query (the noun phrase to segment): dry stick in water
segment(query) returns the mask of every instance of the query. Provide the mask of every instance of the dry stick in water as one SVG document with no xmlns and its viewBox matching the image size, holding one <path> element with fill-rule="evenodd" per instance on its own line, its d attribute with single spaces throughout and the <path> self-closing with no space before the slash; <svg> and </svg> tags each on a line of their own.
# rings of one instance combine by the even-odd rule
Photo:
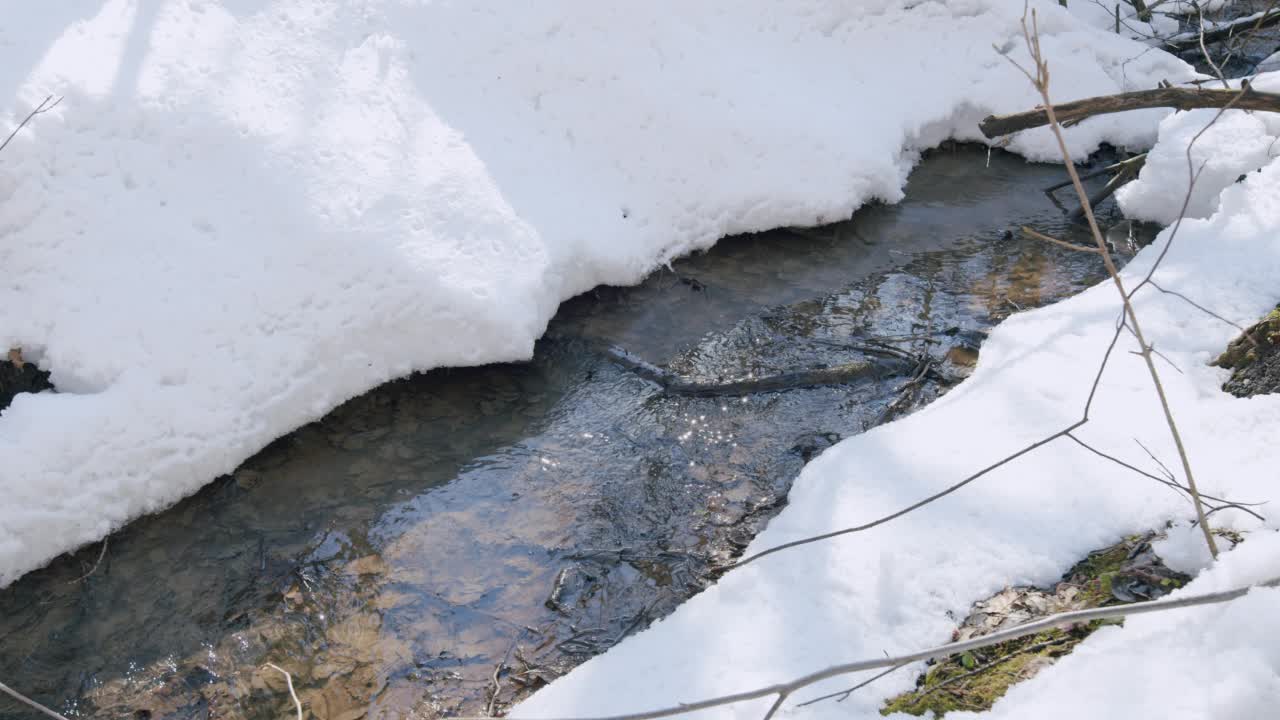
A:
<svg viewBox="0 0 1280 720">
<path fill-rule="evenodd" d="M 553 720 L 654 720 L 765 697 L 778 696 L 769 711 L 770 716 L 780 707 L 782 700 L 799 690 L 824 680 L 857 672 L 894 667 L 969 651 L 1002 643 L 1068 624 L 1082 623 L 1227 602 L 1244 596 L 1254 589 L 1280 587 L 1280 578 L 1274 578 L 1260 583 L 1224 591 L 1177 598 L 1065 612 L 984 636 L 931 648 L 907 654 L 856 661 L 832 666 L 796 679 L 751 690 L 644 712 L 589 718 L 557 718 Z"/>
<path fill-rule="evenodd" d="M 287 671 L 272 663 L 266 663 L 264 667 L 270 668 L 279 672 L 285 676 L 289 692 L 296 709 L 296 716 L 297 720 L 303 720 L 303 710 L 302 705 L 295 691 L 291 674 Z"/>
<path fill-rule="evenodd" d="M 56 720 L 68 720 L 66 717 L 52 710 L 21 694 L 4 684 L 0 682 L 0 691 L 5 694 L 47 716 Z"/>
<path fill-rule="evenodd" d="M 1068 149 L 1049 94 L 1050 72 L 1040 48 L 1035 9 L 1031 13 L 1032 27 L 1028 28 L 1024 17 L 1023 24 L 1024 37 L 1036 74 L 1023 70 L 1043 99 L 1043 109 L 1062 155 L 1064 163 L 1080 201 L 1091 232 L 1108 273 L 1122 300 L 1128 326 L 1139 343 L 1141 354 L 1153 383 L 1168 427 L 1179 456 L 1189 491 L 1192 496 L 1198 521 L 1211 554 L 1216 559 L 1218 551 L 1197 486 L 1185 446 L 1173 415 L 1158 371 L 1154 363 L 1152 347 L 1145 338 L 1128 292 L 1111 257 L 1089 202 L 1088 195 L 1080 181 Z M 1247 88 L 1236 94 L 1237 101 L 1247 92 Z"/>
</svg>

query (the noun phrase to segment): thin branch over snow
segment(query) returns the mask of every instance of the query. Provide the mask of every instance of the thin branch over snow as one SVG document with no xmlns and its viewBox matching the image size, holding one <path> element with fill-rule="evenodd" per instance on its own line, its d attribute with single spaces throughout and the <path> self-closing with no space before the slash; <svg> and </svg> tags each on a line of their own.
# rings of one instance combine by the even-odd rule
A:
<svg viewBox="0 0 1280 720">
<path fill-rule="evenodd" d="M 53 109 L 62 101 L 61 97 L 55 98 L 51 95 L 47 97 L 34 109 L 14 128 L 0 145 L 0 151 L 2 151 L 24 127 L 30 123 L 32 119 Z"/>
<path fill-rule="evenodd" d="M 778 696 L 765 718 L 773 714 L 788 697 L 797 691 L 827 679 L 857 672 L 894 667 L 970 651 L 1045 631 L 1062 625 L 1125 617 L 1228 602 L 1244 596 L 1255 588 L 1280 588 L 1280 576 L 1254 585 L 1239 587 L 1229 590 L 1188 596 L 1175 599 L 1142 602 L 1119 606 L 1086 609 L 1056 614 L 1002 631 L 964 641 L 946 644 L 906 654 L 855 661 L 829 667 L 790 681 L 714 698 L 643 712 L 591 718 L 559 718 L 539 720 L 654 720 L 765 697 Z"/>
<path fill-rule="evenodd" d="M 1141 356 L 1147 367 L 1167 425 L 1182 465 L 1187 487 L 1193 499 L 1198 521 L 1211 555 L 1216 559 L 1218 551 L 1197 486 L 1184 442 L 1174 417 L 1159 374 L 1153 359 L 1153 346 L 1145 338 L 1136 312 L 1132 303 L 1132 294 L 1128 291 L 1112 259 L 1085 190 L 1079 178 L 1066 143 L 1058 116 L 1049 94 L 1050 78 L 1049 66 L 1041 51 L 1036 11 L 1032 9 L 1030 28 L 1024 18 L 1022 23 L 1025 41 L 1034 66 L 1034 73 L 1023 70 L 1043 99 L 1043 111 L 1062 155 L 1063 161 L 1080 201 L 1086 219 L 1109 275 L 1119 294 L 1124 309 L 1125 323 L 1139 343 Z M 1215 119 L 1250 93 L 1247 84 L 1228 103 L 1224 104 Z M 1187 196 L 1184 200 L 1183 215 L 1195 180 L 1194 173 L 1190 179 Z M 1156 264 L 1164 257 L 1173 239 L 1172 234 Z M 1190 160 L 1190 146 L 1186 152 Z"/>
</svg>

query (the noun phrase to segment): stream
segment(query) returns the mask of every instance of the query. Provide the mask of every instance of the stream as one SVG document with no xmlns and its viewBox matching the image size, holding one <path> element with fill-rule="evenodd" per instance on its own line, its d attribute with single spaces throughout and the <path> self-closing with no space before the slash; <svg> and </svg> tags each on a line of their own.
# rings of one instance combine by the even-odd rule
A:
<svg viewBox="0 0 1280 720">
<path fill-rule="evenodd" d="M 1059 237 L 1082 238 L 1040 189 L 1062 180 L 1062 169 L 963 145 L 928 153 L 911 177 L 905 202 L 864 208 L 848 221 L 815 229 L 775 231 L 725 239 L 710 251 L 680 260 L 633 288 L 602 287 L 564 303 L 529 363 L 433 371 L 384 385 L 273 443 L 237 470 L 167 511 L 140 519 L 100 543 L 62 557 L 0 592 L 0 680 L 73 718 L 277 718 L 293 715 L 284 676 L 264 663 L 287 669 L 310 716 L 326 720 L 492 714 L 669 613 L 707 584 L 785 504 L 788 487 L 805 463 L 831 444 L 927 402 L 947 389 L 935 379 L 904 390 L 909 376 L 886 371 L 845 384 L 716 397 L 671 394 L 611 356 L 610 347 L 701 384 L 869 361 L 868 348 L 886 346 L 928 361 L 945 378 L 960 379 L 975 362 L 984 332 L 1010 314 L 1059 300 L 1105 277 L 1097 257 L 1020 237 L 1022 223 Z M 19 720 L 41 717 L 0 697 L 0 718 Z"/>
</svg>

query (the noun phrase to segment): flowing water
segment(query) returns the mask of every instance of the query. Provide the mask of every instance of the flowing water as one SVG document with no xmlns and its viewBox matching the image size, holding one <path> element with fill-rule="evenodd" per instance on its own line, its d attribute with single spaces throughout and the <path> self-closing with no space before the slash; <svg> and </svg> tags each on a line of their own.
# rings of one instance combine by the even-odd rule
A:
<svg viewBox="0 0 1280 720">
<path fill-rule="evenodd" d="M 714 398 L 673 397 L 603 352 L 612 345 L 694 381 L 756 377 L 862 360 L 871 338 L 929 359 L 944 376 L 960 378 L 973 363 L 983 331 L 1013 312 L 1057 300 L 1103 277 L 1097 258 L 1006 234 L 1024 223 L 1061 236 L 1079 237 L 1040 189 L 1061 179 L 1061 170 L 964 147 L 930 153 L 911 178 L 905 202 L 862 209 L 848 222 L 812 230 L 772 232 L 726 239 L 711 251 L 676 262 L 635 288 L 601 288 L 565 303 L 529 363 L 434 371 L 380 387 L 272 444 L 240 468 L 168 511 L 145 519 L 0 591 L 0 680 L 71 716 L 118 718 L 276 718 L 293 713 L 284 677 L 265 662 L 287 669 L 310 716 L 326 720 L 499 713 L 519 697 L 660 618 L 703 587 L 783 505 L 791 479 L 823 448 L 945 390 L 939 381 L 902 391 L 908 377 L 888 373 L 843 385 Z M 0 718 L 38 717 L 0 696 Z"/>
</svg>

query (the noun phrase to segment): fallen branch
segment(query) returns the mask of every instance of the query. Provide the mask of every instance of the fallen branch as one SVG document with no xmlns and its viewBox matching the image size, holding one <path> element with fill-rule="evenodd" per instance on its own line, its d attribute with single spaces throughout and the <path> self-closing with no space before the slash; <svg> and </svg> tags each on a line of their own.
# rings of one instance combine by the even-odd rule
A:
<svg viewBox="0 0 1280 720">
<path fill-rule="evenodd" d="M 1137 178 L 1140 171 L 1145 165 L 1146 155 L 1144 154 L 1125 162 L 1118 164 L 1119 170 L 1105 186 L 1089 198 L 1088 207 L 1096 207 L 1116 192 L 1120 187 Z M 1077 220 L 1083 217 L 1085 212 L 1085 206 L 1083 204 L 1071 213 L 1071 219 Z"/>
<path fill-rule="evenodd" d="M 1235 108 L 1233 109 L 1280 112 L 1280 94 L 1260 92 L 1247 87 L 1240 91 L 1189 87 L 1167 87 L 1096 97 L 1055 105 L 1053 109 L 1059 123 L 1070 124 L 1098 115 L 1154 108 L 1171 108 L 1179 110 Z M 1050 125 L 1050 118 L 1044 107 L 1040 106 L 1033 110 L 1009 115 L 989 116 L 980 122 L 979 128 L 987 138 L 994 139 L 1019 131 Z"/>
<path fill-rule="evenodd" d="M 1104 619 L 1116 619 L 1150 613 L 1229 602 L 1244 596 L 1254 589 L 1280 587 L 1280 576 L 1255 585 L 1240 587 L 1225 591 L 1195 595 L 1169 600 L 1148 601 L 1119 606 L 1095 608 L 1060 613 L 1002 631 L 964 641 L 952 643 L 898 656 L 887 656 L 835 665 L 787 682 L 779 683 L 751 690 L 649 711 L 593 718 L 557 719 L 562 720 L 654 720 L 766 697 L 777 696 L 766 717 L 771 716 L 789 696 L 799 690 L 828 679 L 857 672 L 895 667 L 970 651 L 1002 643 L 1068 624 L 1084 623 Z"/>
<path fill-rule="evenodd" d="M 1118 172 L 1125 168 L 1127 165 L 1140 162 L 1144 164 L 1147 156 L 1146 152 L 1128 159 L 1118 162 L 1096 171 L 1080 176 L 1081 181 L 1095 178 L 1106 174 Z M 1070 178 L 1045 188 L 1043 192 L 1052 193 L 1058 190 L 1072 185 L 1072 180 Z"/>
</svg>

